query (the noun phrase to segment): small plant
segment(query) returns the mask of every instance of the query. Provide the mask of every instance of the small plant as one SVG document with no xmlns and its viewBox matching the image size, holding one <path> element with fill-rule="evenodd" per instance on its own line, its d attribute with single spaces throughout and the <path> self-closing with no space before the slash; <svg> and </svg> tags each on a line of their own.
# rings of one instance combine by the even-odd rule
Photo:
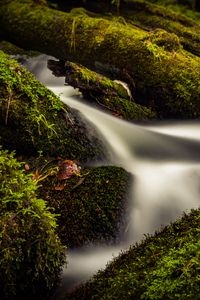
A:
<svg viewBox="0 0 200 300">
<path fill-rule="evenodd" d="M 155 43 L 154 43 L 149 40 L 147 40 L 146 42 L 145 40 L 145 45 L 148 50 L 153 56 L 156 61 L 156 59 L 160 61 L 162 60 L 162 59 L 167 57 L 166 51 L 163 51 L 162 47 L 160 47 Z"/>
</svg>

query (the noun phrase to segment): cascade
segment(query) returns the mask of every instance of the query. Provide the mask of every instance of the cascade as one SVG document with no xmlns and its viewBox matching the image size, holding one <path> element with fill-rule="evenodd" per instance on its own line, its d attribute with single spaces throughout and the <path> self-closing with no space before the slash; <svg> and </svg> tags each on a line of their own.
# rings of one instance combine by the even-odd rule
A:
<svg viewBox="0 0 200 300">
<path fill-rule="evenodd" d="M 57 78 L 53 76 L 46 66 L 48 57 L 42 54 L 40 57 L 30 59 L 23 63 L 25 67 L 35 74 L 37 78 L 56 94 L 60 96 L 61 100 L 70 106 L 79 110 L 86 119 L 93 123 L 106 140 L 109 154 L 109 160 L 107 163 L 122 167 L 132 174 L 135 178 L 131 192 L 131 198 L 129 202 L 129 213 L 126 230 L 120 240 L 118 245 L 110 247 L 106 245 L 99 247 L 92 245 L 68 252 L 68 268 L 63 270 L 63 278 L 62 287 L 57 291 L 52 300 L 58 300 L 64 289 L 72 289 L 75 285 L 87 279 L 100 269 L 104 268 L 107 263 L 122 250 L 127 249 L 129 245 L 143 238 L 144 234 L 151 233 L 163 226 L 173 221 L 184 212 L 188 212 L 192 208 L 199 208 L 200 180 L 200 123 L 197 121 L 188 121 L 154 122 L 154 124 L 140 125 L 124 121 L 100 111 L 84 102 L 79 93 L 71 87 L 64 85 L 64 78 Z"/>
</svg>

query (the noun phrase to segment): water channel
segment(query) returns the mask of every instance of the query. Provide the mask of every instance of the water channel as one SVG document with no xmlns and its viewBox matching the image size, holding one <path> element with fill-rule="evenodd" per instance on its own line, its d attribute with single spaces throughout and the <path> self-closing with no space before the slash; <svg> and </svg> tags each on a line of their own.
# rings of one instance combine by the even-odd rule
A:
<svg viewBox="0 0 200 300">
<path fill-rule="evenodd" d="M 183 212 L 189 212 L 191 208 L 198 208 L 200 201 L 200 121 L 173 121 L 163 122 L 159 121 L 146 125 L 130 123 L 109 115 L 90 106 L 83 101 L 79 92 L 71 87 L 64 85 L 64 78 L 55 78 L 47 68 L 47 58 L 44 54 L 38 57 L 24 62 L 24 66 L 36 75 L 37 79 L 42 82 L 51 90 L 60 97 L 63 102 L 81 112 L 85 119 L 91 121 L 104 138 L 107 144 L 108 158 L 107 164 L 121 166 L 133 175 L 134 179 L 130 193 L 129 208 L 129 213 L 126 230 L 120 238 L 118 245 L 110 247 L 106 245 L 99 247 L 92 245 L 85 248 L 81 248 L 72 251 L 68 250 L 67 257 L 68 263 L 67 268 L 63 270 L 63 279 L 61 288 L 57 291 L 52 300 L 58 300 L 63 291 L 69 290 L 81 282 L 89 278 L 100 269 L 104 268 L 109 261 L 121 251 L 127 249 L 129 245 L 144 238 L 144 234 L 151 233 L 181 216 Z"/>
</svg>

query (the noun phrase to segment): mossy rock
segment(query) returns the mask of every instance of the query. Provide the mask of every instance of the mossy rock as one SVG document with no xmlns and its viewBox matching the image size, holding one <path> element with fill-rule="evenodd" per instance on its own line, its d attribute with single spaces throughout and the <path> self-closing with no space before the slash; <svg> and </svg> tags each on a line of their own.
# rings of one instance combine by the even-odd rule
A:
<svg viewBox="0 0 200 300">
<path fill-rule="evenodd" d="M 27 161 L 29 172 L 34 170 L 39 186 L 38 191 L 38 195 L 47 201 L 50 207 L 53 207 L 56 214 L 58 214 L 57 220 L 58 224 L 58 233 L 63 243 L 70 247 L 75 247 L 92 243 L 101 243 L 106 241 L 111 243 L 115 243 L 116 238 L 124 226 L 126 226 L 126 213 L 130 187 L 132 179 L 131 175 L 121 168 L 113 166 L 91 167 L 85 167 L 74 161 L 62 159 L 52 160 L 50 159 L 44 160 L 44 156 L 39 158 Z M 70 172 L 71 165 L 75 165 L 75 172 L 65 179 L 59 176 L 63 168 Z"/>
<path fill-rule="evenodd" d="M 53 292 L 59 281 L 61 272 L 65 260 L 64 249 L 55 231 L 56 229 L 56 220 L 55 215 L 51 213 L 47 206 L 45 201 L 36 197 L 37 190 L 36 183 L 31 177 L 23 172 L 21 163 L 17 162 L 13 153 L 10 154 L 0 148 L 0 243 L 0 299 L 7 299 L 46 299 Z"/>
<path fill-rule="evenodd" d="M 153 236 L 148 236 L 141 242 L 130 248 L 129 251 L 123 253 L 111 262 L 104 271 L 100 271 L 94 278 L 71 294 L 67 295 L 62 299 L 71 300 L 79 299 L 86 300 L 96 299 L 101 300 L 127 300 L 138 299 L 151 300 L 155 299 L 162 300 L 182 300 L 191 299 L 200 300 L 200 294 L 199 274 L 200 270 L 200 210 L 192 210 L 190 214 L 184 216 L 180 219 L 164 228 L 160 232 L 156 232 Z"/>
<path fill-rule="evenodd" d="M 63 155 L 73 159 L 75 158 L 83 161 L 97 159 L 104 157 L 104 152 L 102 144 L 95 129 L 90 124 L 83 120 L 78 112 L 69 108 L 61 102 L 59 98 L 46 88 L 43 84 L 39 83 L 33 75 L 22 67 L 14 60 L 9 58 L 9 56 L 0 51 L 0 142 L 6 149 L 16 149 L 18 153 L 35 154 L 39 151 L 55 156 Z"/>
</svg>

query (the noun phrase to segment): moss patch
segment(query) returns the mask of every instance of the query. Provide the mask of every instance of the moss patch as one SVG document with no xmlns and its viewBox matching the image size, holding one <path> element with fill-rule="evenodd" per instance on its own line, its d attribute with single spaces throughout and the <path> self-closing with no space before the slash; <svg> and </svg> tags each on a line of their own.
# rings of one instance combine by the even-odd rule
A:
<svg viewBox="0 0 200 300">
<path fill-rule="evenodd" d="M 37 159 L 32 159 L 26 162 L 29 165 L 28 172 L 35 172 L 35 178 L 39 186 L 38 192 L 39 196 L 46 200 L 51 208 L 52 206 L 56 214 L 59 214 L 57 218 L 58 222 L 58 234 L 64 244 L 71 247 L 75 247 L 88 244 L 92 242 L 99 243 L 106 242 L 115 242 L 115 239 L 119 233 L 119 228 L 123 228 L 126 222 L 125 218 L 130 184 L 132 180 L 131 175 L 121 168 L 112 166 L 92 167 L 81 167 L 77 162 L 66 160 L 61 158 L 51 160 L 42 156 Z M 70 172 L 71 164 L 77 165 L 76 172 L 67 178 L 63 176 L 63 170 L 65 175 Z"/>
<path fill-rule="evenodd" d="M 1 299 L 17 299 L 22 298 L 37 299 L 47 299 L 58 283 L 62 267 L 65 259 L 64 252 L 64 248 L 55 232 L 56 228 L 56 222 L 55 215 L 51 213 L 47 206 L 45 201 L 36 197 L 37 190 L 36 183 L 27 175 L 22 170 L 22 166 L 14 157 L 13 153 L 10 154 L 0 148 L 0 243 L 0 295 Z"/>
<path fill-rule="evenodd" d="M 90 281 L 79 288 L 73 293 L 64 298 L 70 300 L 80 299 L 87 300 L 93 299 L 103 300 L 108 299 L 117 300 L 142 299 L 149 300 L 158 299 L 162 300 L 169 299 L 173 300 L 200 299 L 200 280 L 199 276 L 200 268 L 200 232 L 199 228 L 200 222 L 200 210 L 192 210 L 191 214 L 185 215 L 181 219 L 166 227 L 162 231 L 158 232 L 153 236 L 149 236 L 139 244 L 131 247 L 129 251 L 123 253 L 117 258 L 109 264 L 105 270 L 100 272 Z"/>
<path fill-rule="evenodd" d="M 168 33 L 167 31 L 158 29 L 152 32 L 152 36 L 150 36 L 150 41 L 155 44 L 164 48 L 164 50 L 169 51 L 178 51 L 182 49 L 182 47 L 179 39 L 178 36 L 172 33 Z"/>
<path fill-rule="evenodd" d="M 119 81 L 114 81 L 100 74 L 90 70 L 80 65 L 69 62 L 67 62 L 64 69 L 65 73 L 66 82 L 71 85 L 75 88 L 79 88 L 80 91 L 88 102 L 96 103 L 97 107 L 110 113 L 121 118 L 128 120 L 144 120 L 156 118 L 156 114 L 146 107 L 140 105 L 135 103 L 127 84 Z"/>
<path fill-rule="evenodd" d="M 116 19 L 112 20 L 98 17 L 89 17 L 82 13 L 75 15 L 54 10 L 46 7 L 42 10 L 30 3 L 30 1 L 23 2 L 15 1 L 3 6 L 0 12 L 0 23 L 2 28 L 10 40 L 21 45 L 28 45 L 33 49 L 38 49 L 42 52 L 52 55 L 61 59 L 78 62 L 95 69 L 95 62 L 99 62 L 103 64 L 107 64 L 120 70 L 118 79 L 124 81 L 124 74 L 129 78 L 135 93 L 134 98 L 136 103 L 147 107 L 156 111 L 159 118 L 199 118 L 200 114 L 199 95 L 199 84 L 200 78 L 199 65 L 200 61 L 199 58 L 179 48 L 178 38 L 173 35 L 167 37 L 168 41 L 164 44 L 159 45 L 152 41 L 152 34 L 140 27 L 139 22 L 144 25 L 144 21 L 154 24 L 158 27 L 152 18 L 158 18 L 159 22 L 161 17 L 170 16 L 165 27 L 160 27 L 170 32 L 170 27 L 177 26 L 176 17 L 178 20 L 180 33 L 187 28 L 185 32 L 185 36 L 197 35 L 196 39 L 199 50 L 199 35 L 197 32 L 200 26 L 188 18 L 175 15 L 171 16 L 170 12 L 161 10 L 159 6 L 154 7 L 158 15 L 151 13 L 150 3 L 137 0 L 132 3 L 138 10 L 141 19 L 132 25 L 127 22 L 123 22 Z M 171 45 L 176 40 L 175 47 L 171 52 L 166 44 L 170 41 Z M 147 7 L 147 11 L 150 16 L 148 19 L 142 10 L 143 6 Z M 180 41 L 183 46 L 182 38 L 177 31 L 171 31 L 178 36 Z M 195 37 L 190 44 L 194 45 Z M 195 32 L 191 29 L 195 27 Z M 148 27 L 148 23 L 144 26 Z"/>
<path fill-rule="evenodd" d="M 194 21 L 199 22 L 200 16 L 200 12 L 196 10 L 192 9 L 192 3 L 194 3 L 195 1 L 185 0 L 186 1 L 168 0 L 148 0 L 148 2 L 150 2 L 158 4 L 163 6 L 169 8 L 177 13 L 184 15 L 190 18 L 196 20 Z M 198 1 L 196 1 L 197 5 Z"/>
<path fill-rule="evenodd" d="M 11 59 L 4 53 L 0 52 L 0 124 L 1 130 L 0 137 L 0 141 L 6 148 L 15 149 L 19 152 L 32 154 L 36 154 L 39 150 L 47 154 L 56 156 L 61 155 L 65 155 L 72 159 L 87 160 L 103 157 L 103 149 L 99 141 L 95 136 L 95 130 L 91 126 L 84 123 L 78 113 L 65 105 L 51 92 L 45 88 L 45 86 L 38 82 L 32 74 L 20 66 L 16 61 Z"/>
<path fill-rule="evenodd" d="M 186 16 L 179 10 L 174 11 L 165 1 L 153 1 L 136 0 L 132 1 L 128 0 L 123 3 L 121 7 L 120 14 L 124 17 L 126 21 L 139 26 L 147 30 L 157 29 L 158 28 L 163 29 L 178 36 L 184 48 L 194 54 L 200 56 L 199 46 L 200 38 L 200 23 L 194 18 L 192 14 Z M 164 6 L 163 8 L 162 3 Z M 154 3 L 148 3 L 152 2 Z"/>
</svg>

